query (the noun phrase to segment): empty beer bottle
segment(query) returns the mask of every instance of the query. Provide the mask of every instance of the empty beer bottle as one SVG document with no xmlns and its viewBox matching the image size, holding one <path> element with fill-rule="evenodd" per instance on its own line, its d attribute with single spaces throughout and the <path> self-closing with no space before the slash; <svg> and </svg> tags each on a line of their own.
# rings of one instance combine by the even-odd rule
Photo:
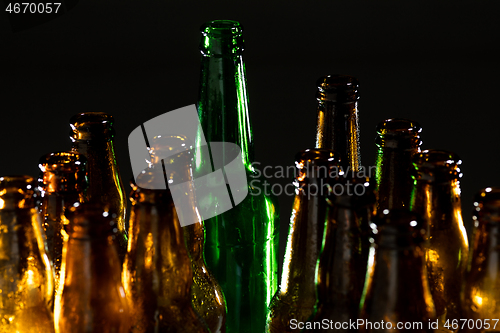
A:
<svg viewBox="0 0 500 333">
<path fill-rule="evenodd" d="M 45 155 L 40 158 L 39 163 L 40 173 L 38 181 L 41 195 L 41 200 L 39 206 L 43 221 L 43 226 L 47 237 L 48 253 L 53 263 L 55 274 L 55 291 L 59 290 L 59 278 L 61 265 L 63 246 L 64 242 L 67 241 L 67 234 L 64 228 L 69 222 L 64 214 L 65 210 L 71 208 L 75 202 L 82 203 L 85 199 L 85 191 L 87 187 L 86 164 L 86 158 L 78 153 L 68 152 L 58 152 Z"/>
<path fill-rule="evenodd" d="M 318 296 L 317 311 L 315 315 L 310 321 L 314 332 L 350 332 L 354 331 L 350 325 L 344 324 L 357 320 L 359 312 L 359 305 L 365 280 L 369 254 L 370 235 L 363 231 L 370 228 L 375 210 L 375 193 L 367 177 L 341 177 L 340 181 L 332 183 L 332 193 L 328 198 L 328 210 L 323 247 L 320 257 L 318 268 Z"/>
<path fill-rule="evenodd" d="M 238 22 L 224 20 L 209 22 L 201 27 L 202 36 L 200 48 L 202 54 L 200 88 L 198 108 L 199 116 L 207 142 L 219 141 L 236 143 L 241 149 L 241 156 L 247 178 L 253 186 L 248 186 L 248 194 L 244 200 L 232 209 L 205 221 L 206 233 L 205 257 L 207 263 L 223 290 L 227 306 L 226 330 L 230 333 L 262 332 L 265 328 L 269 302 L 277 287 L 277 250 L 279 229 L 277 201 L 273 200 L 264 189 L 253 166 L 253 139 L 248 107 L 245 71 L 242 55 L 243 49 L 242 27 Z M 210 164 L 210 156 L 197 155 L 195 166 L 195 174 Z"/>
<path fill-rule="evenodd" d="M 352 171 L 358 171 L 361 165 L 359 143 L 358 105 L 359 95 L 359 83 L 357 79 L 351 76 L 343 75 L 327 75 L 317 80 L 317 102 L 318 100 L 317 113 L 316 148 L 331 149 L 338 153 L 341 161 L 341 166 L 346 173 L 348 169 Z"/>
<path fill-rule="evenodd" d="M 359 332 L 424 332 L 428 333 L 434 332 L 435 316 L 435 310 L 428 284 L 425 262 L 424 241 L 424 223 L 417 215 L 406 210 L 393 210 L 379 215 L 377 222 L 373 223 L 374 241 L 370 253 L 367 278 L 360 306 L 361 310 L 360 318 L 364 322 Z"/>
<path fill-rule="evenodd" d="M 190 291 L 193 284 L 193 273 L 190 260 L 187 252 L 183 231 L 181 227 L 172 196 L 170 190 L 159 190 L 149 189 L 148 183 L 156 182 L 155 178 L 162 174 L 146 170 L 136 178 L 136 184 L 132 183 L 133 190 L 130 197 L 132 204 L 130 220 L 130 237 L 129 250 L 125 260 L 122 279 L 132 313 L 132 333 L 172 332 L 199 333 L 210 332 L 205 322 L 194 309 L 191 303 Z"/>
<path fill-rule="evenodd" d="M 317 299 L 316 294 L 316 266 L 321 248 L 327 208 L 326 198 L 329 194 L 330 189 L 328 181 L 330 177 L 338 178 L 339 166 L 339 159 L 332 150 L 325 149 L 308 149 L 296 155 L 297 176 L 295 182 L 296 192 L 290 220 L 289 233 L 280 287 L 269 304 L 270 312 L 267 327 L 267 332 L 274 333 L 293 332 L 294 328 L 291 324 L 292 319 L 302 322 L 306 321 L 314 312 Z"/>
<path fill-rule="evenodd" d="M 459 167 L 461 161 L 456 154 L 450 152 L 438 150 L 426 150 L 413 156 L 415 185 L 412 197 L 411 209 L 423 217 L 428 224 L 429 241 L 426 247 L 426 261 L 430 287 L 441 328 L 447 321 L 462 319 L 460 301 L 460 294 L 468 258 L 468 243 L 466 231 L 463 224 L 461 209 L 460 182 L 461 173 Z"/>
<path fill-rule="evenodd" d="M 116 227 L 116 220 L 103 206 L 96 204 L 83 203 L 71 208 L 66 214 L 70 222 L 67 227 L 68 240 L 65 244 L 61 268 L 61 290 L 57 293 L 54 314 L 56 332 L 89 333 L 93 332 L 106 333 L 124 333 L 129 331 L 129 310 L 123 287 L 120 280 L 121 268 L 112 232 Z"/>
<path fill-rule="evenodd" d="M 472 259 L 469 265 L 463 296 L 462 306 L 463 310 L 463 317 L 467 322 L 458 321 L 456 327 L 466 326 L 461 331 L 474 333 L 479 332 L 500 332 L 500 327 L 498 323 L 500 308 L 498 302 L 500 295 L 500 187 L 488 187 L 480 191 L 475 197 L 473 217 L 474 223 L 474 229 L 472 245 Z"/>
<path fill-rule="evenodd" d="M 54 274 L 46 250 L 45 236 L 43 230 L 40 217 L 35 208 L 35 183 L 33 178 L 28 176 L 0 177 L 0 332 L 21 332 L 25 333 L 54 332 L 54 325 L 51 312 L 54 287 Z"/>
<path fill-rule="evenodd" d="M 100 203 L 108 207 L 110 214 L 116 214 L 117 224 L 116 242 L 120 259 L 123 260 L 127 250 L 127 232 L 125 224 L 126 202 L 124 190 L 115 156 L 113 139 L 115 132 L 113 126 L 114 121 L 111 115 L 101 112 L 87 112 L 74 115 L 70 120 L 70 137 L 72 141 L 72 151 L 82 154 L 87 158 L 87 166 L 89 186 L 87 190 L 87 197 L 89 201 Z"/>
<path fill-rule="evenodd" d="M 421 143 L 420 138 L 421 127 L 415 122 L 411 120 L 401 119 L 388 119 L 377 125 L 377 131 L 376 144 L 378 148 L 376 159 L 376 167 L 377 209 L 381 212 L 386 209 L 409 209 L 410 205 L 413 181 L 411 175 L 413 168 L 411 157 L 420 150 Z"/>
<path fill-rule="evenodd" d="M 190 258 L 193 272 L 193 283 L 191 287 L 191 298 L 194 309 L 200 314 L 207 324 L 211 333 L 225 333 L 226 310 L 224 296 L 221 288 L 206 264 L 203 251 L 205 239 L 205 231 L 203 221 L 198 221 L 196 210 L 198 206 L 195 195 L 194 186 L 190 186 L 190 191 L 191 195 L 184 198 L 186 207 L 191 207 L 190 211 L 185 213 L 184 218 L 188 219 L 182 229 L 185 237 L 187 250 Z M 151 166 L 150 172 L 155 168 L 163 172 L 163 167 L 168 168 L 172 162 L 172 158 L 176 158 L 177 164 L 175 168 L 177 172 L 184 172 L 184 176 L 178 175 L 183 178 L 183 182 L 187 182 L 192 180 L 192 155 L 185 154 L 184 160 L 179 162 L 182 156 L 174 156 L 169 158 L 166 165 L 162 160 L 163 156 L 171 155 L 172 149 L 179 151 L 179 148 L 191 146 L 186 137 L 178 136 L 159 135 L 153 138 L 150 142 Z"/>
</svg>

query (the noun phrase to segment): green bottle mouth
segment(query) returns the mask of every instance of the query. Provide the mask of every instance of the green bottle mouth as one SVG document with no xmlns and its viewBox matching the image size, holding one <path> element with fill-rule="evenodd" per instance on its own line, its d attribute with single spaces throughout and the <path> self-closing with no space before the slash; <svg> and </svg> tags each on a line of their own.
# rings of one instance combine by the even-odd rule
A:
<svg viewBox="0 0 500 333">
<path fill-rule="evenodd" d="M 239 22 L 230 20 L 215 20 L 203 24 L 200 29 L 202 36 L 200 43 L 200 52 L 205 56 L 227 57 L 231 57 L 235 55 L 240 55 L 244 49 L 244 43 L 242 35 L 243 29 L 242 25 Z"/>
</svg>

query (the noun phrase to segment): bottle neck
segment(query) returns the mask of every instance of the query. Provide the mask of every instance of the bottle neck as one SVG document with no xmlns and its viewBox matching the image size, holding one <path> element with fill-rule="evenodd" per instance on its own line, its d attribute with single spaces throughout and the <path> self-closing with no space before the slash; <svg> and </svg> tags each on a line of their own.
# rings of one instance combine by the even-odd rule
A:
<svg viewBox="0 0 500 333">
<path fill-rule="evenodd" d="M 323 248 L 320 258 L 318 270 L 318 298 L 321 304 L 336 303 L 341 306 L 348 306 L 357 302 L 352 302 L 353 299 L 359 301 L 364 283 L 364 274 L 366 270 L 367 251 L 363 250 L 365 240 L 362 237 L 360 226 L 361 223 L 367 223 L 369 212 L 368 208 L 360 215 L 351 207 L 334 205 L 328 207 L 328 215 Z M 356 303 L 355 308 L 350 310 L 353 315 L 357 315 L 358 305 Z M 347 307 L 344 311 L 348 311 Z"/>
<path fill-rule="evenodd" d="M 430 182 L 420 179 L 416 180 L 412 191 L 411 210 L 421 215 L 428 224 L 428 227 L 434 230 L 447 230 L 454 229 L 458 231 L 464 229 L 461 211 L 461 200 L 460 183 L 458 179 L 450 180 L 441 182 L 438 180 Z"/>
<path fill-rule="evenodd" d="M 372 246 L 370 256 L 366 283 L 361 303 L 362 309 L 362 317 L 374 322 L 389 318 L 395 328 L 398 321 L 425 321 L 423 325 L 427 324 L 427 319 L 433 319 L 435 315 L 434 305 L 428 284 L 424 253 L 420 246 L 407 244 L 397 244 L 403 240 L 395 235 L 390 235 L 378 238 L 377 246 Z M 412 304 L 409 308 L 407 301 L 411 300 Z"/>
<path fill-rule="evenodd" d="M 341 103 L 319 99 L 317 111 L 316 148 L 324 148 L 333 150 L 340 154 L 340 164 L 345 172 L 349 166 L 349 170 L 357 172 L 361 166 L 359 145 L 358 102 L 356 101 Z"/>
<path fill-rule="evenodd" d="M 254 158 L 252 130 L 248 108 L 248 100 L 246 86 L 245 66 L 241 55 L 234 55 L 228 56 L 210 56 L 206 55 L 202 57 L 198 111 L 205 137 L 207 142 L 229 142 L 236 143 L 241 149 L 242 160 L 247 170 L 251 171 Z"/>
<path fill-rule="evenodd" d="M 169 191 L 153 190 L 140 190 L 148 194 L 146 201 L 137 191 L 131 196 L 135 199 L 132 203 L 129 250 L 128 271 L 141 271 L 145 269 L 158 272 L 161 281 L 170 281 L 170 286 L 165 285 L 160 293 L 167 293 L 172 296 L 166 299 L 177 299 L 177 297 L 187 297 L 192 283 L 192 274 L 191 265 L 185 243 L 184 233 L 181 227 L 171 195 Z"/>
<path fill-rule="evenodd" d="M 298 290 L 302 295 L 298 297 L 305 302 L 309 301 L 316 302 L 316 265 L 308 265 L 304 266 L 304 263 L 311 263 L 316 262 L 319 256 L 322 243 L 327 206 L 326 197 L 328 193 L 321 194 L 321 190 L 318 179 L 312 178 L 307 181 L 307 187 L 299 187 L 298 192 L 294 200 L 292 211 L 292 217 L 283 267 L 283 271 L 281 285 L 281 293 L 283 294 L 294 290 L 299 286 Z M 317 194 L 312 193 L 311 188 L 316 188 L 316 184 L 319 188 Z M 303 307 L 307 307 L 312 304 L 303 303 Z M 298 270 L 302 274 L 295 274 Z"/>
<path fill-rule="evenodd" d="M 411 170 L 413 169 L 412 156 L 420 150 L 418 146 L 414 146 L 407 149 L 393 148 L 379 145 L 376 158 L 376 172 L 375 176 L 377 192 L 377 207 L 379 211 L 404 208 L 408 209 L 410 205 L 413 182 L 411 175 Z"/>
</svg>

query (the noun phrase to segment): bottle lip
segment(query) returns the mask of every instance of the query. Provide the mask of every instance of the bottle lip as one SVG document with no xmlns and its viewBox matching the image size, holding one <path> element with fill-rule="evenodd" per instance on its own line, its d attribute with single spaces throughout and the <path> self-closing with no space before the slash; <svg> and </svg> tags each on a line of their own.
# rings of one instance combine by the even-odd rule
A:
<svg viewBox="0 0 500 333">
<path fill-rule="evenodd" d="M 425 224 L 423 219 L 417 214 L 405 209 L 396 209 L 390 210 L 386 209 L 381 212 L 378 212 L 372 223 L 369 225 L 372 231 L 374 242 L 380 247 L 388 248 L 414 246 L 419 244 L 425 241 Z"/>
<path fill-rule="evenodd" d="M 199 47 L 201 54 L 206 57 L 234 57 L 242 54 L 244 50 L 243 29 L 242 25 L 239 22 L 230 20 L 215 20 L 203 24 L 200 29 L 202 35 Z"/>
<path fill-rule="evenodd" d="M 214 20 L 205 23 L 201 26 L 200 30 L 202 35 L 212 37 L 229 37 L 227 36 L 234 37 L 241 36 L 243 29 L 242 25 L 238 21 L 230 20 Z"/>
<path fill-rule="evenodd" d="M 420 139 L 420 134 L 422 130 L 421 126 L 416 122 L 412 120 L 400 118 L 390 118 L 379 123 L 376 128 L 377 136 L 375 142 L 379 148 L 413 150 L 419 147 L 423 143 Z"/>
<path fill-rule="evenodd" d="M 91 202 L 80 203 L 76 202 L 73 206 L 68 209 L 66 209 L 64 213 L 70 222 L 66 227 L 70 238 L 78 238 L 82 239 L 106 237 L 118 232 L 116 218 L 117 220 L 117 215 L 115 213 L 111 213 L 107 207 L 99 203 Z"/>
<path fill-rule="evenodd" d="M 500 187 L 487 187 L 482 189 L 475 195 L 474 199 L 474 203 L 473 218 L 477 223 L 500 224 Z"/>
<path fill-rule="evenodd" d="M 38 196 L 38 192 L 33 177 L 26 175 L 10 175 L 6 176 L 0 177 L 0 209 L 7 210 L 30 208 L 35 208 L 35 201 Z"/>
<path fill-rule="evenodd" d="M 446 150 L 429 149 L 416 154 L 412 157 L 412 161 L 414 168 L 414 173 L 413 178 L 417 180 L 421 180 L 429 182 L 438 182 L 456 180 L 461 178 L 462 174 L 459 166 L 463 163 L 457 154 Z"/>
<path fill-rule="evenodd" d="M 114 135 L 114 127 L 113 129 L 114 120 L 113 116 L 104 112 L 86 112 L 84 113 L 80 113 L 75 115 L 70 118 L 70 138 L 73 142 L 82 140 L 87 141 L 96 138 L 105 139 L 110 140 Z"/>
<path fill-rule="evenodd" d="M 316 83 L 318 89 L 317 96 L 318 101 L 324 101 L 340 103 L 351 103 L 359 100 L 359 83 L 358 79 L 352 76 L 348 75 L 334 74 L 336 75 L 327 75 L 318 79 Z"/>
<path fill-rule="evenodd" d="M 76 152 L 60 151 L 62 152 L 51 152 L 39 158 L 39 166 L 40 172 L 38 180 L 39 191 L 51 193 L 55 192 L 78 191 L 84 190 L 87 186 L 87 173 L 86 168 L 87 160 L 85 156 Z"/>
</svg>

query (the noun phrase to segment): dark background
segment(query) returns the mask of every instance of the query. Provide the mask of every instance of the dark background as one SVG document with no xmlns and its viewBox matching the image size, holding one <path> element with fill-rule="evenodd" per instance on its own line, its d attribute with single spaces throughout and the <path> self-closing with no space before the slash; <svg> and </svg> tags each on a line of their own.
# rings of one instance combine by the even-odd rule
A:
<svg viewBox="0 0 500 333">
<path fill-rule="evenodd" d="M 375 154 L 375 125 L 385 118 L 400 117 L 416 120 L 422 125 L 423 148 L 437 148 L 455 151 L 463 160 L 462 196 L 465 222 L 469 228 L 473 194 L 483 187 L 499 185 L 499 113 L 498 100 L 500 84 L 499 8 L 494 1 L 263 1 L 231 2 L 124 0 L 81 0 L 70 10 L 48 22 L 24 29 L 18 18 L 14 31 L 3 7 L 0 13 L 0 175 L 17 174 L 38 175 L 38 158 L 46 153 L 70 148 L 68 120 L 73 114 L 88 111 L 106 111 L 116 116 L 116 152 L 124 184 L 132 177 L 127 142 L 128 134 L 142 123 L 165 112 L 194 103 L 197 99 L 200 58 L 198 48 L 200 24 L 215 19 L 239 20 L 245 28 L 245 55 L 251 116 L 254 130 L 256 158 L 262 165 L 283 166 L 293 165 L 294 153 L 314 145 L 316 113 L 315 81 L 325 74 L 351 74 L 360 80 L 360 116 L 362 165 L 373 165 Z M 283 256 L 293 197 L 281 195 L 281 261 Z M 274 179 L 284 185 L 293 179 Z"/>
</svg>

